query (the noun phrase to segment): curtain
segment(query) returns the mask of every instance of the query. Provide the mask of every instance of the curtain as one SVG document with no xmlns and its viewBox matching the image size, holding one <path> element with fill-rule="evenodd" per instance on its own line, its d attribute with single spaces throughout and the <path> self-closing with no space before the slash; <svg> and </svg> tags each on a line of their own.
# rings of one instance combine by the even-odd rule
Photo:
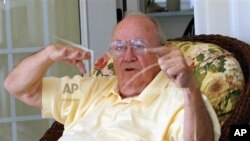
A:
<svg viewBox="0 0 250 141">
<path fill-rule="evenodd" d="M 219 34 L 234 37 L 238 39 L 246 42 L 250 45 L 250 0 L 194 0 L 194 5 L 195 27 L 195 33 L 196 35 L 203 34 Z"/>
</svg>

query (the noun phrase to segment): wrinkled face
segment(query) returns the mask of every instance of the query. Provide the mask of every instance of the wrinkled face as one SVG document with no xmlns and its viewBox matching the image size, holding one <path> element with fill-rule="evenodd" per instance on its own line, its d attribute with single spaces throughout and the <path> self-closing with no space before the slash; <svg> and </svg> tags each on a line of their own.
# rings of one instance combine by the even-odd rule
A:
<svg viewBox="0 0 250 141">
<path fill-rule="evenodd" d="M 135 51 L 131 48 L 131 44 L 128 44 L 126 49 L 123 55 L 119 57 L 113 53 L 112 54 L 114 61 L 114 67 L 118 80 L 119 88 L 121 96 L 125 97 L 129 97 L 137 95 L 150 83 L 160 70 L 160 69 L 157 63 L 157 57 L 154 55 L 148 54 L 143 51 L 140 55 L 139 53 Z M 122 40 L 123 41 L 130 42 L 131 40 L 138 39 L 142 40 L 148 43 L 148 47 L 152 48 L 159 46 L 159 40 L 157 37 L 157 31 L 155 26 L 150 20 L 145 17 L 141 16 L 130 16 L 127 17 L 117 25 L 113 32 L 112 41 Z"/>
</svg>

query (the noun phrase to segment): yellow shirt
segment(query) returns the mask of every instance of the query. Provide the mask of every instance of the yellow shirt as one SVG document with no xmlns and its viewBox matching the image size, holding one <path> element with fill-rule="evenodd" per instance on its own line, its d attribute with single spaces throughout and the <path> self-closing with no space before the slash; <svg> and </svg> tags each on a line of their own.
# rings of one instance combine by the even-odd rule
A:
<svg viewBox="0 0 250 141">
<path fill-rule="evenodd" d="M 74 140 L 95 141 L 179 141 L 183 140 L 184 108 L 184 99 L 182 89 L 178 88 L 171 82 L 167 78 L 161 71 L 152 82 L 144 89 L 140 95 L 132 98 L 121 99 L 118 93 L 118 88 L 116 76 L 108 77 L 86 77 L 76 76 L 72 78 L 67 77 L 59 78 L 52 77 L 43 79 L 42 102 L 42 116 L 48 118 L 53 118 L 65 125 L 65 129 L 60 141 Z M 204 101 L 213 122 L 215 137 L 217 141 L 220 134 L 220 126 L 216 115 L 212 107 L 204 95 L 203 97 Z"/>
</svg>

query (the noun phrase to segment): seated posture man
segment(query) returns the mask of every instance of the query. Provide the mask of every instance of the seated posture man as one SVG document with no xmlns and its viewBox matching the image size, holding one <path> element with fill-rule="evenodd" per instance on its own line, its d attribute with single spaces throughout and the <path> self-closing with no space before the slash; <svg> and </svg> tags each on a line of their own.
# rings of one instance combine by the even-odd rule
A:
<svg viewBox="0 0 250 141">
<path fill-rule="evenodd" d="M 37 53 L 26 58 L 10 73 L 6 79 L 4 84 L 8 92 L 27 104 L 41 108 L 43 117 L 52 118 L 64 124 L 65 128 L 63 135 L 60 140 L 110 141 L 173 141 L 186 140 L 207 141 L 218 140 L 220 133 L 220 126 L 216 115 L 212 107 L 204 95 L 202 97 L 199 87 L 180 50 L 176 48 L 165 47 L 165 40 L 157 22 L 141 13 L 130 13 L 114 28 L 111 41 L 110 48 L 114 63 L 114 68 L 116 75 L 109 77 L 86 77 L 76 76 L 72 78 L 66 77 L 60 78 L 50 77 L 44 78 L 45 71 L 54 63 L 60 61 L 64 61 L 72 63 L 84 74 L 85 70 L 82 60 L 90 58 L 90 54 L 78 48 L 62 45 L 51 45 Z"/>
</svg>

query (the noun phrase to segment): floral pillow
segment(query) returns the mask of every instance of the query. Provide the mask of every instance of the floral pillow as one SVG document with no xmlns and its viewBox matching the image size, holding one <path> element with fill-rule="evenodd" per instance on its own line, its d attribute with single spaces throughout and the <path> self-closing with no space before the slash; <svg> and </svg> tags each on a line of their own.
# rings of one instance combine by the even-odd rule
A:
<svg viewBox="0 0 250 141">
<path fill-rule="evenodd" d="M 109 76 L 114 75 L 113 60 L 111 55 L 108 51 L 107 53 L 103 54 L 96 62 L 92 71 L 91 72 L 91 76 Z"/>
<path fill-rule="evenodd" d="M 169 44 L 180 48 L 184 54 L 187 59 L 189 63 L 192 67 L 193 73 L 196 78 L 200 84 L 200 88 L 201 92 L 207 96 L 212 105 L 216 112 L 218 117 L 221 124 L 222 125 L 229 116 L 230 112 L 233 110 L 236 103 L 238 99 L 238 95 L 239 95 L 244 86 L 244 79 L 242 71 L 240 66 L 238 62 L 231 53 L 214 44 L 187 41 L 185 42 L 171 41 Z"/>
<path fill-rule="evenodd" d="M 238 62 L 231 53 L 214 44 L 204 43 L 199 42 L 181 41 L 172 41 L 168 42 L 169 46 L 179 47 L 182 51 L 198 82 L 200 83 L 200 88 L 201 92 L 207 96 L 216 112 L 219 119 L 221 125 L 226 121 L 233 109 L 238 99 L 238 95 L 239 95 L 244 86 L 244 79 L 242 71 Z M 110 54 L 106 53 L 97 61 L 91 75 L 96 76 L 107 76 L 114 75 L 113 62 Z"/>
</svg>

